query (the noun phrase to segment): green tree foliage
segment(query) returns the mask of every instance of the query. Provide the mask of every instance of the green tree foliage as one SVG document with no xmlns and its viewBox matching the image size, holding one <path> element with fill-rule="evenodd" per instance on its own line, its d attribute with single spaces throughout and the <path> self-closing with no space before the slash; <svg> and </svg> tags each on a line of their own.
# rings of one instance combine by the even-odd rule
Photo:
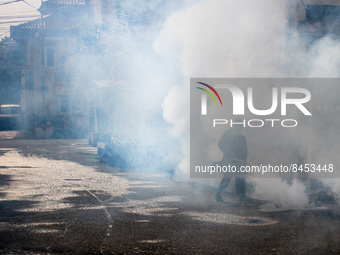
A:
<svg viewBox="0 0 340 255">
<path fill-rule="evenodd" d="M 9 37 L 4 37 L 0 42 L 0 104 L 20 104 L 20 93 L 22 88 L 21 84 L 21 80 L 22 72 L 26 69 L 23 69 L 25 61 L 25 53 L 24 49 L 17 44 Z"/>
</svg>

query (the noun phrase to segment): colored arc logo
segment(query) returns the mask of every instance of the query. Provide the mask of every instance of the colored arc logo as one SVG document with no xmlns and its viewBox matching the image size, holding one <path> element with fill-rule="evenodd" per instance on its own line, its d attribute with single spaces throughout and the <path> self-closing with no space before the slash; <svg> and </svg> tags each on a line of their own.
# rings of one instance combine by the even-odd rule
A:
<svg viewBox="0 0 340 255">
<path fill-rule="evenodd" d="M 207 84 L 200 82 L 196 82 L 199 84 L 203 85 L 207 87 L 212 91 L 214 92 L 214 93 L 218 98 L 221 105 L 222 107 L 222 102 L 220 97 L 216 90 L 211 86 Z M 210 96 L 213 100 L 216 106 L 216 104 L 217 104 L 215 99 L 211 92 L 206 89 L 200 87 L 196 87 L 199 89 L 204 91 L 208 94 L 210 95 Z"/>
</svg>

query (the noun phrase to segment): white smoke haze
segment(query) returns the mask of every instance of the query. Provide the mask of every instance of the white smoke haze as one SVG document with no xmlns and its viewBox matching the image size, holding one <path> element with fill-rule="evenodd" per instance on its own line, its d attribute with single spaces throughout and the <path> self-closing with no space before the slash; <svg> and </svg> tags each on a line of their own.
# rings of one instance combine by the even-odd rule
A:
<svg viewBox="0 0 340 255">
<path fill-rule="evenodd" d="M 340 50 L 339 39 L 332 38 L 330 35 L 326 37 L 319 40 L 312 46 L 310 50 L 309 61 L 309 68 L 308 73 L 310 77 L 336 78 L 339 78 L 340 56 Z"/>
<path fill-rule="evenodd" d="M 211 78 L 246 77 L 250 78 L 263 77 L 277 78 L 282 77 L 339 77 L 337 71 L 340 63 L 339 45 L 336 39 L 328 37 L 318 40 L 306 54 L 305 42 L 296 31 L 289 31 L 287 27 L 286 1 L 269 1 L 265 0 L 247 1 L 235 1 L 207 0 L 198 2 L 172 15 L 167 21 L 155 45 L 156 50 L 171 62 L 180 65 L 180 70 L 178 74 L 181 83 L 177 83 L 170 91 L 163 105 L 165 119 L 173 125 L 173 132 L 181 141 L 183 158 L 176 171 L 177 179 L 189 179 L 189 102 L 188 104 L 190 78 L 194 77 Z M 245 133 L 248 143 L 249 153 L 249 162 L 255 164 L 281 157 L 288 162 L 296 162 L 299 153 L 307 157 L 308 148 L 297 144 L 299 134 L 288 132 L 280 137 L 259 137 L 253 138 L 249 129 Z M 252 183 L 255 187 L 254 197 L 264 199 L 273 200 L 283 206 L 303 206 L 308 204 L 308 198 L 304 191 L 306 187 L 301 181 L 295 180 L 291 183 L 275 179 L 268 180 L 254 179 Z M 317 144 L 311 145 L 325 151 L 330 151 L 327 142 L 321 137 Z M 327 181 L 323 181 L 332 186 L 334 192 L 339 193 L 339 184 L 337 180 Z M 276 139 L 277 148 L 266 148 L 266 141 Z M 217 187 L 219 180 L 198 180 Z M 208 150 L 213 162 L 216 158 L 216 147 Z M 328 163 L 338 158 L 332 153 L 328 153 Z M 317 130 L 312 130 L 310 135 L 318 138 Z M 327 96 L 333 92 L 323 91 L 323 95 Z M 281 155 L 280 149 L 289 153 Z M 337 132 L 333 129 L 328 132 Z M 218 138 L 212 137 L 217 142 Z"/>
<path fill-rule="evenodd" d="M 281 207 L 289 207 L 291 208 L 302 207 L 308 204 L 309 200 L 305 192 L 305 186 L 297 179 L 293 179 L 291 184 L 286 181 L 279 179 L 275 179 L 269 178 L 271 179 L 252 179 L 252 183 L 254 184 L 257 192 L 253 194 L 253 198 L 270 201 L 276 204 Z"/>
<path fill-rule="evenodd" d="M 167 21 L 156 44 L 156 49 L 167 56 L 173 61 L 175 55 L 182 69 L 179 75 L 184 78 L 182 84 L 175 88 L 170 92 L 163 105 L 165 118 L 169 123 L 174 124 L 175 133 L 181 133 L 182 148 L 189 148 L 189 128 L 183 130 L 183 127 L 189 127 L 189 78 L 195 77 L 283 77 L 283 46 L 285 33 L 284 29 L 285 25 L 284 1 L 236 1 L 226 1 L 214 0 L 212 1 L 200 1 L 172 15 Z M 178 167 L 177 177 L 188 178 L 189 174 L 189 168 Z M 183 149 L 184 158 L 181 165 L 189 166 L 189 151 Z M 184 102 L 181 107 L 177 105 L 182 101 Z M 182 124 L 185 119 L 188 125 Z M 180 100 L 185 96 L 186 100 Z"/>
<path fill-rule="evenodd" d="M 285 20 L 285 1 L 215 1 L 201 1 L 187 8 L 176 13 L 168 19 L 156 45 L 158 51 L 170 55 L 172 59 L 176 56 L 181 67 L 181 76 L 184 82 L 170 92 L 163 105 L 165 119 L 174 126 L 176 133 L 181 133 L 182 148 L 189 148 L 189 128 L 183 130 L 182 128 L 190 125 L 183 125 L 183 120 L 189 121 L 189 105 L 187 98 L 189 98 L 189 78 L 195 77 L 284 77 L 284 64 Z M 188 178 L 189 174 L 189 167 L 183 168 L 179 167 L 177 171 L 177 177 Z M 183 150 L 184 157 L 181 166 L 189 166 L 189 150 Z M 177 106 L 181 101 L 186 101 L 181 107 Z M 178 100 L 184 96 L 187 100 Z"/>
<path fill-rule="evenodd" d="M 157 152 L 168 158 L 167 164 L 176 166 L 175 175 L 176 180 L 189 180 L 190 150 L 189 132 L 190 128 L 190 108 L 189 92 L 190 78 L 267 78 L 302 77 L 306 70 L 309 77 L 338 77 L 336 72 L 340 58 L 335 56 L 339 49 L 336 39 L 329 37 L 321 39 L 312 46 L 310 57 L 306 62 L 305 45 L 296 31 L 287 31 L 287 0 L 211 0 L 159 1 L 122 1 L 122 8 L 136 16 L 136 20 L 144 20 L 145 24 L 141 26 L 130 26 L 128 21 L 114 18 L 108 21 L 108 26 L 99 30 L 100 44 L 98 49 L 73 55 L 69 60 L 70 77 L 75 83 L 82 84 L 82 89 L 88 89 L 90 93 L 100 91 L 93 81 L 108 85 L 103 91 L 97 94 L 103 98 L 102 104 L 107 106 L 107 130 L 116 134 L 126 134 L 133 137 L 144 146 L 153 146 L 158 143 Z M 281 157 L 288 161 L 297 155 L 296 134 L 286 134 L 281 137 L 254 137 L 250 130 L 245 130 L 249 151 L 249 162 L 253 164 Z M 274 200 L 281 205 L 294 206 L 308 203 L 304 184 L 297 180 L 289 184 L 285 181 L 272 179 L 267 181 L 259 180 L 251 181 L 255 188 L 254 197 L 263 199 Z M 216 146 L 208 149 L 208 156 L 214 161 L 223 155 Z M 219 184 L 220 179 L 196 180 L 215 187 Z M 339 195 L 339 183 L 333 180 L 326 183 Z M 268 139 L 276 141 L 277 146 L 271 148 L 265 145 Z M 209 138 L 217 142 L 223 130 Z M 283 147 L 286 151 L 291 147 L 295 147 L 286 154 L 278 154 Z M 329 159 L 335 160 L 336 156 L 328 154 Z M 269 94 L 264 86 L 262 94 Z M 318 136 L 315 131 L 311 132 L 311 136 Z M 330 92 L 324 91 L 326 97 Z M 299 148 L 304 152 L 307 148 Z"/>
<path fill-rule="evenodd" d="M 178 140 L 173 138 L 174 134 L 169 123 L 164 120 L 162 106 L 165 98 L 170 89 L 178 80 L 177 71 L 174 64 L 164 60 L 154 49 L 154 43 L 165 19 L 175 11 L 193 1 L 171 1 L 155 0 L 153 1 L 121 1 L 120 12 L 120 17 L 113 17 L 106 21 L 104 26 L 100 27 L 97 34 L 98 40 L 90 46 L 84 46 L 84 50 L 75 53 L 68 58 L 66 68 L 69 72 L 70 80 L 75 84 L 81 84 L 81 90 L 86 91 L 87 96 L 95 99 L 95 106 L 102 109 L 102 117 L 108 121 L 98 128 L 100 133 L 106 132 L 123 139 L 130 137 L 137 143 L 141 152 L 146 148 L 152 148 L 153 152 L 164 159 L 164 163 L 173 168 L 178 164 L 181 152 Z M 84 42 L 74 42 L 79 45 Z M 180 101 L 178 107 L 183 106 Z M 145 162 L 151 159 L 146 157 Z"/>
<path fill-rule="evenodd" d="M 285 23 L 284 1 L 269 1 L 265 0 L 255 1 L 232 1 L 211 0 L 202 1 L 176 13 L 168 19 L 157 43 L 158 48 L 162 48 L 162 52 L 176 55 L 181 66 L 184 79 L 193 77 L 281 77 L 285 74 L 282 68 L 284 55 Z"/>
</svg>

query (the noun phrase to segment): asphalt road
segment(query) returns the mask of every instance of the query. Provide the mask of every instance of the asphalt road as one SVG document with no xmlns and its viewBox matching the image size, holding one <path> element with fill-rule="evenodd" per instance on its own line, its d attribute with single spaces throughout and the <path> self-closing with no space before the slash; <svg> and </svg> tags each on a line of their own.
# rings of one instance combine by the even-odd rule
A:
<svg viewBox="0 0 340 255">
<path fill-rule="evenodd" d="M 96 149 L 88 146 L 86 140 L 36 140 L 12 139 L 13 133 L 0 133 L 0 147 L 0 254 L 196 254 L 340 254 L 340 216 L 338 207 L 264 212 L 259 210 L 265 201 L 252 200 L 246 205 L 238 203 L 233 197 L 229 197 L 226 203 L 215 203 L 214 198 L 214 188 L 186 182 L 175 182 L 167 173 L 155 173 L 121 172 L 95 160 Z"/>
</svg>

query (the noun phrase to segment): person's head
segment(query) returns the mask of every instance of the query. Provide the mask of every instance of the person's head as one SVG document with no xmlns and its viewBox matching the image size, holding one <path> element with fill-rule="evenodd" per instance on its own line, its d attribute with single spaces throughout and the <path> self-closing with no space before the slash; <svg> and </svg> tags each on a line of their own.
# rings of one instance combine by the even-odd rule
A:
<svg viewBox="0 0 340 255">
<path fill-rule="evenodd" d="M 241 133 L 244 127 L 245 120 L 240 118 L 236 118 L 232 120 L 233 124 L 232 128 L 238 133 Z"/>
</svg>

